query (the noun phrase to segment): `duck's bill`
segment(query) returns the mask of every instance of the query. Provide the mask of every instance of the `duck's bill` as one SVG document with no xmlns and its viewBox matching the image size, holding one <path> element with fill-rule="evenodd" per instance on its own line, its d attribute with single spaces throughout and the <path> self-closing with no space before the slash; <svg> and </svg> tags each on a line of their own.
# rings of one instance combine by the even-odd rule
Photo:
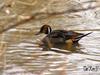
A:
<svg viewBox="0 0 100 75">
<path fill-rule="evenodd" d="M 34 35 L 37 35 L 42 34 L 39 32 Z"/>
</svg>

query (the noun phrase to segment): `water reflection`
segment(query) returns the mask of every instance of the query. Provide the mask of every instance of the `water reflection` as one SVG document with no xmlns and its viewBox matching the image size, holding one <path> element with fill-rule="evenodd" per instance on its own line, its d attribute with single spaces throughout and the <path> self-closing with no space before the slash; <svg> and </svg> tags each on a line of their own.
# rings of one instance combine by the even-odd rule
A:
<svg viewBox="0 0 100 75">
<path fill-rule="evenodd" d="M 9 33 L 9 37 L 7 39 L 9 43 L 8 46 L 8 47 L 5 54 L 6 60 L 6 64 L 4 70 L 4 75 L 17 75 L 21 74 L 28 75 L 64 75 L 77 74 L 77 73 L 81 74 L 82 68 L 85 64 L 92 63 L 99 63 L 100 61 L 99 59 L 100 57 L 99 45 L 100 43 L 98 42 L 99 38 L 99 33 L 94 32 L 94 33 L 85 38 L 80 41 L 80 43 L 82 47 L 80 50 L 80 52 L 68 52 L 65 50 L 58 49 L 54 48 L 51 48 L 54 50 L 48 51 L 43 51 L 41 47 L 39 45 L 36 39 L 38 38 L 38 39 L 43 37 L 43 35 L 31 37 L 32 36 L 28 37 L 26 37 L 30 35 L 23 35 L 23 37 L 20 37 L 20 39 L 17 38 L 19 37 L 19 33 L 15 35 L 14 34 L 12 35 L 17 36 L 15 39 L 15 40 L 11 40 L 9 42 L 9 39 L 14 36 L 11 36 Z M 15 43 L 15 41 L 16 40 L 19 40 L 19 41 Z M 97 36 L 92 36 L 95 35 Z M 28 39 L 30 38 L 30 40 Z M 23 38 L 24 37 L 24 40 Z"/>
</svg>

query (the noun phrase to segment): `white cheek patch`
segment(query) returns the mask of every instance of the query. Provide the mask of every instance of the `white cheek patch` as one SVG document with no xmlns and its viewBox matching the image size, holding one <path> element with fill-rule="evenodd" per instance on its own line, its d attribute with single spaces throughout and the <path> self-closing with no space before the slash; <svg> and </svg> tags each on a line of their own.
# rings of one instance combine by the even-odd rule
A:
<svg viewBox="0 0 100 75">
<path fill-rule="evenodd" d="M 48 34 L 50 34 L 51 30 L 52 29 L 48 28 Z"/>
</svg>

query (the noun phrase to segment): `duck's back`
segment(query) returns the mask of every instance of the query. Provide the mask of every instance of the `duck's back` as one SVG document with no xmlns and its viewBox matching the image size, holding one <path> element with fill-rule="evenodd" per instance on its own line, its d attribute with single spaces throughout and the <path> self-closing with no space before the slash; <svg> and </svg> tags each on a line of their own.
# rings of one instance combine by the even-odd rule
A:
<svg viewBox="0 0 100 75">
<path fill-rule="evenodd" d="M 73 31 L 60 30 L 55 30 L 53 31 L 49 34 L 46 36 L 54 38 L 60 38 L 58 37 L 65 39 L 66 40 L 70 39 L 74 39 L 82 35 L 83 35 L 85 34 L 75 32 Z"/>
<path fill-rule="evenodd" d="M 43 39 L 43 42 L 46 42 L 48 40 L 53 43 L 58 43 L 56 44 L 60 43 L 61 44 L 66 42 L 66 40 L 73 39 L 77 38 L 78 36 L 83 35 L 83 34 L 71 31 L 61 30 L 55 30 L 53 31 L 49 34 Z"/>
</svg>

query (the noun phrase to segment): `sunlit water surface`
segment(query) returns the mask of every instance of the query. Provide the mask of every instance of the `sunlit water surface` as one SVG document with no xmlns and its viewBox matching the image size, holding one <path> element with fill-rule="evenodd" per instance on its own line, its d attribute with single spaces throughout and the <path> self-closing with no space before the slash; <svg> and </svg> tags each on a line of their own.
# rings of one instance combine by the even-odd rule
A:
<svg viewBox="0 0 100 75">
<path fill-rule="evenodd" d="M 38 12 L 38 13 L 43 12 L 47 13 L 48 11 L 49 13 L 56 12 L 61 12 L 68 9 L 70 13 L 63 14 L 59 15 L 53 15 L 48 16 L 48 14 L 38 15 L 40 16 L 35 16 L 36 20 L 32 19 L 31 21 L 27 22 L 15 27 L 12 27 L 8 30 L 0 35 L 0 75 L 100 75 L 100 13 L 100 9 L 99 8 L 90 10 L 85 10 L 73 11 L 72 13 L 71 9 L 75 10 L 76 9 L 85 8 L 93 6 L 95 6 L 96 2 L 94 1 L 98 1 L 96 5 L 100 5 L 98 0 L 72 0 L 17 0 L 1 0 L 0 7 L 0 31 L 4 28 L 6 28 L 13 24 L 16 24 L 19 20 L 23 20 L 24 18 L 28 18 L 27 16 L 35 13 Z M 41 40 L 45 35 L 37 35 L 39 36 L 33 35 L 38 32 L 40 28 L 43 24 L 49 24 L 54 29 L 77 30 L 87 30 L 85 31 L 79 31 L 77 32 L 87 33 L 94 29 L 93 33 L 85 37 L 81 40 L 80 39 L 81 48 L 79 52 L 73 52 L 67 53 L 65 49 L 65 51 L 61 49 L 56 49 L 54 50 L 59 50 L 63 52 L 49 51 L 42 51 L 42 47 L 38 47 Z M 84 66 L 86 66 L 89 65 L 95 67 L 99 67 L 99 69 L 88 71 L 85 70 Z M 94 30 L 99 28 L 99 31 Z M 5 2 L 5 3 L 2 2 L 6 1 Z M 90 2 L 91 4 L 88 3 Z M 4 7 L 2 6 L 5 5 Z"/>
<path fill-rule="evenodd" d="M 68 53 L 64 52 L 65 53 L 60 53 L 53 51 L 42 51 L 42 48 L 37 45 L 44 36 L 42 35 L 37 36 L 33 34 L 34 35 L 28 34 L 26 34 L 22 35 L 23 33 L 22 31 L 21 37 L 19 32 L 18 34 L 16 29 L 16 31 L 8 31 L 7 33 L 9 34 L 6 39 L 7 43 L 7 48 L 5 52 L 4 59 L 5 64 L 4 62 L 5 67 L 4 65 L 3 70 L 3 75 L 90 75 L 88 74 L 94 75 L 98 75 L 100 74 L 100 70 L 98 71 L 84 71 L 84 69 L 83 67 L 87 65 L 92 65 L 94 66 L 99 65 L 100 68 L 100 32 L 96 31 L 95 31 L 91 34 L 81 40 L 80 43 L 82 48 L 81 48 L 80 52 L 73 53 L 73 52 Z M 39 30 L 38 28 L 37 30 Z M 57 50 L 59 50 L 58 48 Z M 84 53 L 81 53 L 82 52 Z"/>
</svg>

